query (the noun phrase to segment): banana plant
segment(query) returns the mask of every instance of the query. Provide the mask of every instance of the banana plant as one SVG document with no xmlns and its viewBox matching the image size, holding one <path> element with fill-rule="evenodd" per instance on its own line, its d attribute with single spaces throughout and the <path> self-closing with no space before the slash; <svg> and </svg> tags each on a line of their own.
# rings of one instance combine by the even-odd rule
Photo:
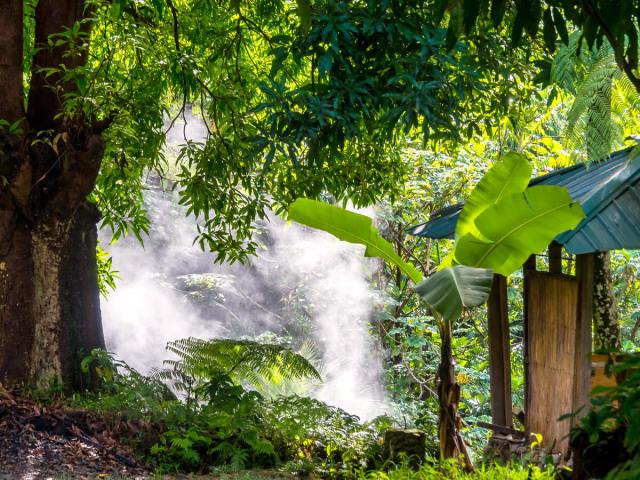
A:
<svg viewBox="0 0 640 480">
<path fill-rule="evenodd" d="M 371 217 L 360 214 L 322 202 L 305 198 L 298 198 L 289 208 L 289 219 L 313 228 L 323 230 L 335 236 L 341 240 L 365 246 L 365 257 L 379 257 L 396 266 L 416 284 L 422 281 L 423 277 L 419 270 L 409 263 L 404 261 L 396 252 L 393 246 L 382 237 L 374 226 Z"/>
<path fill-rule="evenodd" d="M 482 305 L 488 298 L 494 273 L 508 276 L 521 266 L 530 255 L 541 252 L 556 236 L 577 226 L 584 216 L 581 206 L 573 201 L 565 188 L 556 186 L 528 186 L 532 171 L 527 159 L 516 153 L 508 153 L 492 166 L 471 193 L 460 214 L 456 227 L 454 247 L 437 272 L 425 280 L 414 266 L 400 258 L 391 245 L 382 238 L 368 217 L 317 201 L 303 198 L 297 200 L 290 206 L 289 219 L 308 226 L 326 231 L 345 241 L 366 245 L 365 255 L 381 257 L 400 268 L 414 283 L 414 290 L 432 309 L 441 334 L 441 361 L 439 370 L 440 424 L 440 448 L 442 458 L 464 455 L 467 465 L 471 465 L 458 429 L 457 405 L 459 398 L 459 386 L 455 383 L 451 346 L 452 322 L 459 318 L 463 308 Z"/>
</svg>

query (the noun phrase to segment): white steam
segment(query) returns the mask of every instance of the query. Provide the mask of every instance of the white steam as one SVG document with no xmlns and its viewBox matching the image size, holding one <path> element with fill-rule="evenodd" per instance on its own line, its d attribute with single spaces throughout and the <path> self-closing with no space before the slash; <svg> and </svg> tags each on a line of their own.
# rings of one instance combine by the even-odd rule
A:
<svg viewBox="0 0 640 480">
<path fill-rule="evenodd" d="M 134 238 L 126 238 L 108 247 L 121 278 L 116 289 L 101 304 L 107 347 L 130 365 L 143 372 L 162 365 L 167 356 L 165 346 L 168 341 L 191 336 L 199 338 L 257 336 L 270 332 L 282 337 L 291 337 L 293 345 L 300 345 L 303 340 L 312 340 L 322 357 L 324 382 L 313 396 L 365 419 L 384 413 L 384 393 L 381 382 L 382 369 L 380 352 L 369 331 L 374 299 L 368 280 L 371 261 L 363 259 L 361 247 L 342 242 L 323 232 L 313 231 L 274 217 L 263 226 L 266 246 L 248 266 L 214 264 L 215 255 L 202 251 L 192 243 L 196 235 L 196 219 L 185 216 L 174 195 L 151 185 L 145 198 L 152 222 L 151 234 L 143 248 Z M 188 138 L 195 139 L 204 133 L 204 128 L 189 118 Z M 183 125 L 174 127 L 182 138 Z"/>
</svg>

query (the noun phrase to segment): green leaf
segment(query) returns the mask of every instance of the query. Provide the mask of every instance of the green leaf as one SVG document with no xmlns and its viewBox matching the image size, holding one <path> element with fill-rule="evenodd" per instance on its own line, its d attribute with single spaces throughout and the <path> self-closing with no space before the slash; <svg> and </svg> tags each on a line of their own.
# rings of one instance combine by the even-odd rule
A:
<svg viewBox="0 0 640 480">
<path fill-rule="evenodd" d="M 562 41 L 565 45 L 569 45 L 569 36 L 567 27 L 565 19 L 557 8 L 553 7 L 553 19 L 555 27 Z"/>
<path fill-rule="evenodd" d="M 525 21 L 524 27 L 531 37 L 535 38 L 538 30 L 540 21 L 542 16 L 542 6 L 540 0 L 527 0 L 525 9 L 527 11 Z"/>
<path fill-rule="evenodd" d="M 397 266 L 416 284 L 422 280 L 422 274 L 412 265 L 401 259 L 391 244 L 384 239 L 373 226 L 372 218 L 321 202 L 305 198 L 299 198 L 290 206 L 288 218 L 304 225 L 325 231 L 344 241 L 363 245 L 366 247 L 365 256 L 370 257 L 379 257 Z"/>
<path fill-rule="evenodd" d="M 483 304 L 488 297 L 491 287 L 493 273 L 490 269 L 469 267 L 464 265 L 460 265 L 444 269 L 437 272 L 415 287 L 415 291 L 437 312 L 447 320 L 455 320 L 459 318 L 463 307 L 471 307 Z"/>
<path fill-rule="evenodd" d="M 297 0 L 297 10 L 301 23 L 301 27 L 304 32 L 308 32 L 311 28 L 312 24 L 311 11 L 311 4 L 309 0 Z"/>
<path fill-rule="evenodd" d="M 439 25 L 443 18 L 446 10 L 448 6 L 449 0 L 437 0 L 433 9 L 433 15 L 434 25 Z"/>
<path fill-rule="evenodd" d="M 551 52 L 555 51 L 556 32 L 550 8 L 547 8 L 544 13 L 543 18 L 543 37 L 545 44 L 546 48 Z"/>
<path fill-rule="evenodd" d="M 484 240 L 470 232 L 456 242 L 455 258 L 458 263 L 476 267 L 489 268 L 502 275 L 508 276 L 521 266 L 530 255 L 542 251 L 557 235 L 578 225 L 584 214 L 579 204 L 572 201 L 567 189 L 556 186 L 537 186 L 528 188 L 525 192 L 507 196 L 487 209 L 477 217 L 475 223 Z"/>
<path fill-rule="evenodd" d="M 515 18 L 513 24 L 511 38 L 514 48 L 519 46 L 527 17 L 527 11 L 521 0 L 516 6 L 516 11 Z"/>
<path fill-rule="evenodd" d="M 456 239 L 470 233 L 480 237 L 480 233 L 475 225 L 475 220 L 485 209 L 509 195 L 522 192 L 526 189 L 531 177 L 532 169 L 528 161 L 518 153 L 510 152 L 505 155 L 491 167 L 479 182 L 465 203 L 456 225 Z"/>
<path fill-rule="evenodd" d="M 463 0 L 452 0 L 450 3 L 450 10 L 449 14 L 450 16 L 446 39 L 446 44 L 448 50 L 455 46 L 457 40 L 463 32 L 464 24 L 464 5 Z"/>
</svg>

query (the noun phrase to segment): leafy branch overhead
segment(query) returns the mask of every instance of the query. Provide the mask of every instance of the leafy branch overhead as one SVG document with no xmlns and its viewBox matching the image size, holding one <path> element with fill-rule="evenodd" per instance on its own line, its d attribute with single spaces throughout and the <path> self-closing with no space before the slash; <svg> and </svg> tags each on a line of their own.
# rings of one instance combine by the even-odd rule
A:
<svg viewBox="0 0 640 480">
<path fill-rule="evenodd" d="M 449 12 L 447 37 L 451 46 L 464 35 L 484 27 L 487 23 L 482 19 L 489 19 L 497 27 L 505 23 L 510 27 L 512 44 L 517 47 L 526 43 L 523 38 L 526 33 L 534 41 L 540 33 L 548 51 L 554 51 L 558 40 L 568 46 L 570 24 L 579 29 L 588 48 L 599 47 L 608 42 L 614 50 L 616 63 L 627 76 L 636 89 L 640 92 L 640 77 L 638 73 L 638 42 L 637 23 L 640 19 L 640 11 L 635 0 L 599 0 L 579 1 L 557 0 L 494 0 L 490 1 L 437 0 L 438 21 L 445 20 L 445 11 Z"/>
</svg>

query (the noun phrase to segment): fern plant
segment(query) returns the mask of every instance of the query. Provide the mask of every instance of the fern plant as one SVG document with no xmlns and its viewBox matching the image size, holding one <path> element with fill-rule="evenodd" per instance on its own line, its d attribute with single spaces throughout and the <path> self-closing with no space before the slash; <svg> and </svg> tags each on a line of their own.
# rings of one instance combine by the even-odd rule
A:
<svg viewBox="0 0 640 480">
<path fill-rule="evenodd" d="M 583 51 L 581 32 L 574 32 L 568 44 L 560 48 L 551 66 L 550 77 L 552 83 L 575 97 L 568 113 L 564 135 L 567 147 L 586 153 L 587 162 L 596 162 L 606 158 L 614 147 L 620 145 L 624 139 L 623 123 L 615 119 L 627 119 L 628 111 L 637 109 L 640 105 L 640 96 L 629 80 L 617 67 L 613 50 L 607 41 L 592 50 Z"/>
<path fill-rule="evenodd" d="M 312 375 L 299 378 L 286 378 L 281 376 L 279 372 L 275 372 L 268 378 L 261 379 L 253 388 L 268 399 L 275 399 L 279 397 L 298 396 L 309 396 L 320 388 L 322 384 L 321 378 L 326 378 L 327 373 L 325 366 L 322 361 L 321 354 L 314 343 L 309 340 L 305 340 L 296 353 L 306 359 L 318 372 L 319 376 Z"/>
<path fill-rule="evenodd" d="M 170 419 L 169 426 L 151 450 L 151 459 L 161 471 L 200 471 L 212 465 L 225 466 L 234 471 L 240 470 L 251 466 L 274 466 L 279 460 L 272 443 L 264 434 L 263 399 L 257 392 L 246 390 L 242 387 L 234 384 L 227 378 L 214 380 L 203 386 L 201 392 L 207 401 L 194 404 L 183 412 L 179 409 L 173 410 L 177 415 Z"/>
<path fill-rule="evenodd" d="M 158 462 L 160 469 L 165 471 L 186 469 L 192 471 L 207 465 L 226 465 L 235 471 L 250 465 L 270 466 L 277 462 L 277 456 L 272 444 L 264 435 L 263 398 L 256 388 L 269 383 L 277 383 L 285 379 L 298 379 L 309 378 L 320 380 L 320 375 L 308 359 L 282 345 L 256 342 L 248 340 L 220 339 L 202 340 L 193 337 L 170 342 L 166 349 L 178 358 L 164 361 L 165 368 L 154 373 L 154 377 L 169 383 L 175 390 L 185 394 L 185 416 L 176 420 L 174 427 L 165 432 L 151 452 Z"/>
<path fill-rule="evenodd" d="M 169 382 L 177 391 L 192 392 L 196 386 L 218 379 L 228 377 L 237 385 L 247 385 L 255 388 L 268 382 L 277 383 L 284 379 L 295 379 L 308 378 L 321 380 L 321 376 L 310 361 L 302 355 L 282 345 L 260 343 L 248 340 L 224 339 L 204 340 L 191 337 L 174 341 L 167 344 L 167 350 L 176 355 L 177 359 L 164 361 L 165 368 L 155 373 L 156 377 Z"/>
</svg>

